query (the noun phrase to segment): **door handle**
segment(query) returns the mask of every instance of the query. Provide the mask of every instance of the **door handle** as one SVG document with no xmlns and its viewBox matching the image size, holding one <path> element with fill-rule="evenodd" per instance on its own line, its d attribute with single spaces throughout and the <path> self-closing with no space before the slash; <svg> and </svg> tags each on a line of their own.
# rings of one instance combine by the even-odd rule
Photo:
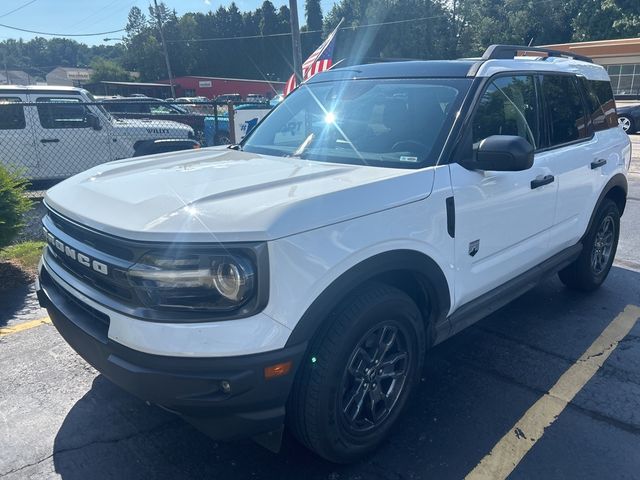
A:
<svg viewBox="0 0 640 480">
<path fill-rule="evenodd" d="M 57 138 L 52 138 L 50 139 L 41 139 L 40 142 L 43 143 L 58 143 L 60 140 Z"/>
<path fill-rule="evenodd" d="M 590 167 L 591 169 L 595 169 L 604 166 L 607 162 L 607 160 L 605 159 L 599 159 L 590 163 Z"/>
<path fill-rule="evenodd" d="M 531 189 L 535 189 L 551 183 L 554 182 L 554 176 L 552 175 L 546 175 L 542 177 L 539 177 L 531 181 Z"/>
</svg>

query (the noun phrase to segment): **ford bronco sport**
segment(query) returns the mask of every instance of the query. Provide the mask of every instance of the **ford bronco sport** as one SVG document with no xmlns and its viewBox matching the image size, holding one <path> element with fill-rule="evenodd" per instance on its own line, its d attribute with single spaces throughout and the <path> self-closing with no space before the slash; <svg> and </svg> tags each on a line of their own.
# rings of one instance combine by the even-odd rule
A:
<svg viewBox="0 0 640 480">
<path fill-rule="evenodd" d="M 374 450 L 391 430 L 420 377 L 425 351 L 509 302 L 554 272 L 568 287 L 589 291 L 601 286 L 614 260 L 626 195 L 631 143 L 619 126 L 607 71 L 585 58 L 531 47 L 491 46 L 481 59 L 387 63 L 337 68 L 311 78 L 284 100 L 238 145 L 125 160 L 96 167 L 50 189 L 45 200 L 49 213 L 42 219 L 48 241 L 40 268 L 38 295 L 60 333 L 79 354 L 112 381 L 141 398 L 176 413 L 216 438 L 251 436 L 274 449 L 286 424 L 299 440 L 322 457 L 335 462 L 351 462 Z"/>
</svg>

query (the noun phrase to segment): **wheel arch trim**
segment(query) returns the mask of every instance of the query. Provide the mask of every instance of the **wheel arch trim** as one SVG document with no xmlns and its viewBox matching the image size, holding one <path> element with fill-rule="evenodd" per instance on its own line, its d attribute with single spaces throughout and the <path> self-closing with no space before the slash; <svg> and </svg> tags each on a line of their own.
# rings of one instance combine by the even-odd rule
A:
<svg viewBox="0 0 640 480">
<path fill-rule="evenodd" d="M 597 212 L 605 198 L 607 198 L 615 191 L 622 191 L 624 195 L 623 198 L 622 207 L 620 210 L 621 217 L 625 208 L 628 189 L 628 181 L 624 174 L 620 173 L 617 173 L 610 179 L 602 190 L 591 213 L 587 227 L 581 241 L 583 240 L 590 230 L 595 219 Z"/>
<path fill-rule="evenodd" d="M 388 251 L 374 255 L 358 263 L 347 270 L 330 283 L 306 310 L 294 328 L 287 342 L 287 346 L 309 341 L 321 327 L 324 321 L 338 305 L 342 302 L 357 288 L 368 281 L 375 279 L 379 280 L 383 274 L 401 271 L 408 271 L 418 275 L 428 283 L 424 286 L 431 301 L 431 312 L 433 317 L 429 322 L 431 332 L 427 332 L 429 342 L 435 342 L 435 328 L 446 320 L 451 304 L 450 290 L 445 274 L 437 263 L 430 257 L 424 253 L 414 250 L 399 249 Z"/>
</svg>

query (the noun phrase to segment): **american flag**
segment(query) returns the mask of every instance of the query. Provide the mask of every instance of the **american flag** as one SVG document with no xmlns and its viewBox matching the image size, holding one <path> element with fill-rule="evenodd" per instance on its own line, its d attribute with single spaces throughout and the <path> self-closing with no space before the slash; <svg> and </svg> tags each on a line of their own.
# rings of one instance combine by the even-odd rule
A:
<svg viewBox="0 0 640 480">
<path fill-rule="evenodd" d="M 321 45 L 309 56 L 302 66 L 303 80 L 307 80 L 316 74 L 329 69 L 332 65 L 333 52 L 335 45 L 335 37 L 342 21 Z M 283 94 L 285 97 L 297 87 L 297 82 L 295 72 L 286 83 Z"/>
</svg>

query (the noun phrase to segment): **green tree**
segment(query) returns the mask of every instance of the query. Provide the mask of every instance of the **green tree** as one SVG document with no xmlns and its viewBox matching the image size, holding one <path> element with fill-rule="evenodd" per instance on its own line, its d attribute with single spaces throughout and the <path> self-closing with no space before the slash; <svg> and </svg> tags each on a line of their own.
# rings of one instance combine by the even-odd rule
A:
<svg viewBox="0 0 640 480">
<path fill-rule="evenodd" d="M 305 13 L 306 25 L 304 29 L 306 31 L 312 32 L 303 36 L 302 46 L 304 55 L 306 56 L 312 52 L 321 42 L 322 37 L 323 17 L 320 0 L 306 0 L 305 5 Z"/>
<path fill-rule="evenodd" d="M 127 24 L 125 28 L 128 35 L 130 36 L 137 35 L 143 33 L 148 26 L 147 18 L 146 17 L 139 7 L 133 6 L 128 15 L 128 20 Z"/>
<path fill-rule="evenodd" d="M 0 249 L 10 244 L 20 231 L 24 224 L 24 219 L 23 215 L 31 208 L 31 202 L 25 194 L 27 182 L 16 174 L 0 166 Z"/>
<path fill-rule="evenodd" d="M 93 70 L 91 78 L 91 82 L 110 81 L 132 81 L 131 75 L 119 64 L 113 61 L 101 58 L 97 58 L 92 61 L 91 66 Z"/>
</svg>

